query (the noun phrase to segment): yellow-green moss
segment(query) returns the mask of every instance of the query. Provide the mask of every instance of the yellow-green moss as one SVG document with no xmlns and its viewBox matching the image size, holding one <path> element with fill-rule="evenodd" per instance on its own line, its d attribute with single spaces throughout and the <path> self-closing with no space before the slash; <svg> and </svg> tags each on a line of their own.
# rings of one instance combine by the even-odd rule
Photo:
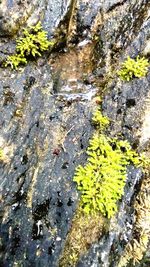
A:
<svg viewBox="0 0 150 267">
<path fill-rule="evenodd" d="M 141 59 L 138 55 L 136 59 L 133 59 L 128 56 L 124 63 L 122 63 L 122 67 L 120 71 L 118 73 L 121 79 L 124 80 L 129 81 L 135 77 L 139 78 L 142 77 L 146 76 L 146 75 L 148 71 L 149 63 L 147 59 L 143 57 Z"/>
<path fill-rule="evenodd" d="M 16 48 L 16 54 L 9 56 L 8 57 L 5 64 L 6 68 L 9 64 L 11 67 L 12 68 L 17 69 L 20 64 L 26 64 L 29 56 L 35 57 L 37 56 L 41 56 L 43 51 L 45 51 L 49 49 L 49 47 L 54 45 L 54 42 L 48 40 L 47 37 L 47 32 L 43 30 L 40 22 L 35 26 L 33 26 L 27 29 L 25 29 L 24 28 L 22 37 L 21 37 L 15 42 L 17 43 Z"/>
<path fill-rule="evenodd" d="M 119 140 L 116 138 L 110 138 L 104 133 L 104 129 L 109 123 L 108 119 L 102 115 L 100 111 L 96 111 L 93 117 L 95 123 L 101 127 L 97 133 L 91 138 L 87 152 L 88 156 L 87 163 L 84 167 L 79 165 L 76 170 L 75 175 L 73 179 L 77 184 L 77 188 L 81 193 L 81 200 L 83 211 L 88 214 L 93 214 L 101 212 L 104 216 L 111 217 L 116 213 L 117 209 L 117 203 L 121 198 L 124 192 L 124 187 L 126 182 L 127 174 L 127 167 L 131 164 L 136 165 L 134 166 L 139 167 L 146 163 L 144 155 L 140 156 L 132 149 L 128 141 L 124 140 Z"/>
<path fill-rule="evenodd" d="M 96 110 L 94 114 L 93 113 L 93 117 L 92 120 L 95 125 L 100 129 L 101 129 L 101 131 L 105 129 L 110 123 L 109 119 L 105 116 L 103 116 L 101 112 L 98 110 Z"/>
<path fill-rule="evenodd" d="M 107 217 L 109 218 L 114 215 L 117 210 L 117 202 L 122 196 L 124 192 L 124 187 L 127 175 L 127 166 L 132 164 L 138 167 L 146 166 L 149 163 L 144 154 L 140 155 L 134 151 L 126 140 L 119 140 L 116 138 L 111 138 L 107 136 L 105 129 L 109 124 L 109 119 L 102 115 L 101 111 L 97 110 L 93 116 L 93 121 L 96 126 L 96 132 L 91 139 L 89 145 L 87 153 L 88 155 L 87 164 L 83 167 L 79 166 L 76 171 L 73 180 L 77 183 L 77 187 L 81 194 L 81 198 L 74 218 L 72 224 L 71 229 L 67 237 L 63 252 L 60 258 L 59 267 L 75 267 L 80 257 L 86 253 L 92 243 L 96 242 L 101 237 L 103 230 L 107 231 L 107 227 L 109 223 Z"/>
</svg>

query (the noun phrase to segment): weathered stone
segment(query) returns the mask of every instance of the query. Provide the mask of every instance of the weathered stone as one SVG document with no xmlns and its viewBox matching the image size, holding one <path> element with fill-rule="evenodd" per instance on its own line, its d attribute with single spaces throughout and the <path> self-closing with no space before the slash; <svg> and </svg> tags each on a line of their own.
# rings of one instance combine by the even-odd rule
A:
<svg viewBox="0 0 150 267">
<path fill-rule="evenodd" d="M 29 62 L 27 66 L 17 71 L 1 68 L 0 77 L 0 147 L 4 149 L 5 158 L 0 163 L 1 202 L 0 206 L 1 214 L 1 233 L 0 246 L 1 266 L 48 266 L 53 267 L 58 266 L 59 257 L 63 248 L 79 198 L 74 184 L 72 180 L 76 166 L 85 162 L 86 158 L 85 150 L 93 130 L 91 123 L 91 113 L 96 107 L 94 96 L 107 87 L 102 105 L 103 111 L 111 120 L 110 135 L 122 135 L 137 148 L 141 134 L 141 123 L 143 119 L 144 104 L 149 91 L 150 74 L 141 79 L 135 79 L 130 82 L 121 82 L 118 77 L 117 72 L 121 63 L 128 55 L 135 57 L 139 54 L 143 54 L 147 46 L 149 36 L 150 22 L 148 15 L 149 1 L 144 0 L 136 1 L 100 1 L 96 0 L 60 1 L 55 0 L 41 1 L 29 1 L 1 1 L 0 14 L 0 34 L 1 38 L 0 61 L 3 62 L 7 56 L 15 52 L 15 36 L 11 40 L 6 36 L 14 36 L 14 33 L 20 34 L 24 25 L 31 25 L 41 20 L 44 28 L 48 31 L 48 36 L 56 35 L 59 40 L 59 34 L 64 36 L 64 43 L 58 44 L 57 50 L 50 55 L 46 55 L 34 62 Z M 133 211 L 131 201 L 138 183 L 142 177 L 141 171 L 131 167 L 129 170 L 128 181 L 118 217 L 111 222 L 109 235 L 104 235 L 98 244 L 92 246 L 88 254 L 81 259 L 78 266 L 96 266 L 117 267 L 119 255 L 123 250 L 126 239 L 132 236 L 130 227 L 126 223 L 133 225 Z M 73 49 L 68 49 L 67 43 L 74 45 Z M 115 222 L 116 227 L 112 231 Z"/>
</svg>

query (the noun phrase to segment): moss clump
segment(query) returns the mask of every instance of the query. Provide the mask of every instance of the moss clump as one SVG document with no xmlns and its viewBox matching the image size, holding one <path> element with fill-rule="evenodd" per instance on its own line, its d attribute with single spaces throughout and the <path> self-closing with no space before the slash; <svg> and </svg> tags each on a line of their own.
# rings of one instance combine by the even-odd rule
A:
<svg viewBox="0 0 150 267">
<path fill-rule="evenodd" d="M 117 210 L 117 201 L 122 197 L 127 175 L 127 167 L 129 164 L 133 164 L 138 167 L 147 165 L 148 162 L 144 154 L 140 156 L 133 150 L 128 142 L 124 140 L 119 140 L 116 138 L 109 138 L 105 132 L 105 128 L 109 125 L 109 121 L 107 117 L 103 116 L 100 110 L 97 110 L 93 116 L 93 121 L 97 128 L 96 133 L 91 139 L 87 153 L 88 157 L 87 163 L 84 167 L 80 166 L 77 169 L 73 179 L 77 184 L 79 191 L 81 191 L 81 199 L 72 223 L 71 229 L 67 237 L 64 249 L 59 261 L 59 267 L 75 267 L 80 257 L 84 255 L 92 244 L 98 240 L 107 229 L 109 222 L 103 215 L 107 216 L 109 218 L 114 215 Z"/>
<path fill-rule="evenodd" d="M 7 60 L 5 64 L 5 66 L 6 66 L 10 65 L 12 69 L 15 68 L 13 69 L 17 69 L 19 65 L 23 64 L 27 64 L 27 60 L 26 58 L 21 56 L 22 55 L 17 54 L 15 55 L 8 56 Z"/>
<path fill-rule="evenodd" d="M 144 156 L 140 156 L 134 151 L 132 149 L 130 145 L 127 141 L 119 140 L 115 138 L 110 138 L 103 132 L 104 126 L 108 126 L 108 119 L 102 116 L 101 111 L 96 111 L 93 118 L 95 123 L 102 125 L 102 133 L 100 129 L 90 140 L 89 146 L 87 152 L 88 156 L 87 163 L 84 167 L 80 166 L 76 169 L 75 175 L 73 179 L 77 184 L 78 191 L 81 191 L 81 205 L 85 213 L 90 214 L 95 214 L 101 212 L 104 216 L 111 217 L 116 213 L 117 209 L 117 201 L 120 200 L 124 192 L 124 187 L 126 182 L 127 172 L 127 166 L 132 164 L 138 167 L 142 166 L 145 159 Z"/>
<path fill-rule="evenodd" d="M 141 59 L 138 55 L 136 59 L 133 59 L 128 56 L 125 62 L 123 63 L 122 64 L 122 68 L 118 73 L 121 79 L 126 81 L 130 81 L 132 78 L 136 77 L 138 78 L 143 77 L 147 74 L 148 70 L 149 63 L 148 60 L 143 57 Z"/>
<path fill-rule="evenodd" d="M 23 32 L 23 36 L 19 38 L 16 42 L 17 43 L 16 48 L 16 54 L 14 55 L 8 56 L 5 65 L 6 66 L 10 65 L 11 67 L 12 68 L 17 69 L 20 64 L 26 64 L 27 62 L 27 58 L 30 56 L 35 57 L 37 56 L 41 56 L 41 53 L 44 51 L 48 50 L 50 46 L 54 45 L 54 42 L 48 40 L 47 37 L 47 32 L 43 30 L 40 22 L 35 26 L 33 26 L 27 29 L 24 29 Z"/>
<path fill-rule="evenodd" d="M 102 113 L 98 110 L 96 110 L 94 114 L 93 113 L 93 117 L 92 120 L 95 125 L 102 130 L 104 130 L 110 123 L 109 119 L 107 117 L 102 115 Z"/>
</svg>

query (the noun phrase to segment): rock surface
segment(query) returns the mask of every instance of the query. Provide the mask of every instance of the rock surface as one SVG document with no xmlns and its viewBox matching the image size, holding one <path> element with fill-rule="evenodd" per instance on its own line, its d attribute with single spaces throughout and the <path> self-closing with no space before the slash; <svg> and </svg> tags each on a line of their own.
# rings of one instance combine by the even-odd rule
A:
<svg viewBox="0 0 150 267">
<path fill-rule="evenodd" d="M 105 90 L 102 106 L 104 112 L 112 121 L 110 128 L 110 135 L 118 135 L 122 133 L 124 137 L 130 141 L 134 147 L 140 149 L 141 127 L 144 120 L 145 100 L 149 94 L 150 72 L 145 78 L 135 79 L 129 83 L 121 82 L 117 75 L 118 66 L 128 55 L 135 57 L 146 49 L 150 33 L 149 0 L 132 1 L 118 0 L 106 1 L 71 0 L 59 1 L 55 0 L 29 1 L 2 1 L 0 5 L 0 63 L 14 50 L 16 35 L 19 36 L 23 27 L 34 24 L 40 19 L 49 37 L 54 36 L 58 41 L 58 47 L 50 54 L 46 54 L 34 62 L 29 62 L 27 66 L 16 71 L 0 67 L 0 147 L 4 149 L 5 158 L 0 164 L 1 203 L 0 208 L 1 227 L 0 250 L 0 266 L 26 266 L 48 266 L 53 267 L 58 266 L 59 257 L 62 252 L 67 234 L 71 226 L 71 222 L 76 209 L 79 197 L 72 179 L 76 166 L 86 161 L 85 151 L 88 145 L 88 141 L 93 131 L 91 123 L 91 115 L 96 106 L 95 96 Z M 142 178 L 141 171 L 130 168 L 127 186 L 118 217 L 111 221 L 109 236 L 104 236 L 99 243 L 92 246 L 87 254 L 79 261 L 78 266 L 103 267 L 117 267 L 119 253 L 124 249 L 120 245 L 128 236 L 129 227 L 125 224 L 133 224 L 132 199 L 136 190 L 137 185 Z M 143 148 L 149 140 L 146 138 L 146 143 L 142 143 Z M 116 225 L 113 229 L 114 220 Z M 116 219 L 120 216 L 122 220 Z"/>
</svg>

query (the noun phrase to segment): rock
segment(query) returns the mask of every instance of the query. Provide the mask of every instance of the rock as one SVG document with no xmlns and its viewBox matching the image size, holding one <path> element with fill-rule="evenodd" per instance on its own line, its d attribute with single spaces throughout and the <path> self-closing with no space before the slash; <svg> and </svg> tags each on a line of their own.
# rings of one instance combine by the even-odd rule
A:
<svg viewBox="0 0 150 267">
<path fill-rule="evenodd" d="M 3 141 L 2 145 L 7 151 L 8 162 L 1 166 L 2 201 L 1 214 L 3 218 L 2 227 L 2 250 L 5 256 L 6 250 L 11 252 L 3 258 L 2 265 L 6 265 L 16 261 L 23 265 L 24 254 L 28 255 L 26 259 L 26 266 L 32 263 L 48 265 L 49 260 L 54 267 L 60 253 L 62 241 L 65 237 L 69 228 L 70 222 L 77 203 L 77 196 L 75 186 L 72 182 L 72 176 L 77 165 L 84 160 L 85 154 L 80 153 L 82 144 L 82 150 L 86 149 L 91 130 L 90 121 L 90 116 L 91 104 L 87 102 L 74 102 L 67 107 L 67 103 L 58 100 L 53 93 L 53 86 L 49 64 L 39 68 L 33 65 L 28 65 L 21 74 L 16 72 L 9 77 L 3 78 L 3 83 L 1 89 L 1 103 L 3 107 L 0 120 L 2 126 L 1 137 Z M 10 236 L 5 239 L 5 234 L 8 230 L 13 232 Z M 4 69 L 2 75 L 7 74 Z M 9 213 L 5 214 L 6 208 Z M 74 116 L 70 117 L 71 112 Z M 37 257 L 38 252 L 40 257 Z"/>
<path fill-rule="evenodd" d="M 2 0 L 0 4 L 0 36 L 6 36 L 13 35 L 19 30 L 20 26 L 24 24 L 33 11 L 38 2 L 37 0 L 32 1 L 32 5 L 30 1 L 26 0 L 25 1 L 19 0 L 15 1 L 11 0 L 8 1 Z"/>
<path fill-rule="evenodd" d="M 118 77 L 117 72 L 122 61 L 129 55 L 134 57 L 145 52 L 148 43 L 150 22 L 148 15 L 149 1 L 144 0 L 136 1 L 101 1 L 95 0 L 37 1 L 8 1 L 1 1 L 0 12 L 0 29 L 1 43 L 0 54 L 2 63 L 9 54 L 15 53 L 15 34 L 20 35 L 24 25 L 29 26 L 40 20 L 49 37 L 53 35 L 58 37 L 59 43 L 56 50 L 50 55 L 46 54 L 40 59 L 28 63 L 26 67 L 13 70 L 1 68 L 0 77 L 0 146 L 4 149 L 5 160 L 0 163 L 1 202 L 0 206 L 1 230 L 0 248 L 1 266 L 45 266 L 57 267 L 59 259 L 63 249 L 79 199 L 76 187 L 72 180 L 77 165 L 86 163 L 86 147 L 94 129 L 91 123 L 91 115 L 96 106 L 95 95 L 107 88 L 102 104 L 103 113 L 111 119 L 110 135 L 115 136 L 121 134 L 137 148 L 141 134 L 141 123 L 143 119 L 144 104 L 149 90 L 150 74 L 141 79 L 135 79 L 130 82 L 121 82 Z M 129 227 L 125 225 L 126 219 L 131 226 L 133 222 L 133 212 L 130 202 L 141 176 L 141 171 L 130 167 L 128 176 L 129 181 L 121 208 L 122 221 L 115 221 L 116 227 L 112 236 L 111 227 L 115 223 L 110 224 L 110 231 L 108 235 L 104 235 L 101 240 L 90 248 L 89 253 L 79 260 L 79 266 L 97 266 L 115 267 L 119 258 L 118 251 L 123 251 L 125 239 L 128 235 Z M 116 228 L 124 222 L 124 234 L 121 240 Z M 105 265 L 101 259 L 108 259 Z"/>
</svg>

